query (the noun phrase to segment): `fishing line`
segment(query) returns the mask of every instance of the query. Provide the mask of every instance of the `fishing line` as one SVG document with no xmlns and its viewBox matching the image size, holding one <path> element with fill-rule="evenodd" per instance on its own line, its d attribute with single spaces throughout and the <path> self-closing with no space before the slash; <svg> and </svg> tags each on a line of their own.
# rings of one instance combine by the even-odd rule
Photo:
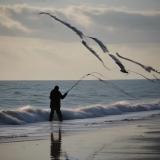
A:
<svg viewBox="0 0 160 160">
<path fill-rule="evenodd" d="M 71 90 L 80 82 L 86 77 L 90 75 L 91 76 L 95 77 L 96 78 L 102 82 L 106 84 L 110 84 L 110 86 L 114 88 L 127 95 L 133 98 L 137 98 L 135 97 L 134 97 L 131 95 L 127 93 L 112 83 L 111 82 L 107 82 L 96 76 L 92 74 L 94 72 L 90 73 L 89 73 L 85 75 L 78 80 L 67 92 L 67 93 Z M 96 72 L 95 73 L 102 75 L 100 73 Z M 103 74 L 102 76 L 104 77 Z"/>
<path fill-rule="evenodd" d="M 160 80 L 160 79 L 159 79 L 153 74 L 154 77 L 158 80 Z"/>
<path fill-rule="evenodd" d="M 116 87 L 116 89 L 120 90 L 125 92 L 125 91 L 117 86 L 113 83 L 111 82 L 107 82 L 109 83 L 115 87 Z M 107 80 L 107 78 L 101 74 L 97 72 L 92 72 L 89 74 L 95 73 L 100 75 Z"/>
<path fill-rule="evenodd" d="M 127 71 L 140 75 L 146 79 L 150 81 L 156 83 L 154 81 L 144 76 L 143 75 L 133 71 L 129 70 L 127 70 Z"/>
<path fill-rule="evenodd" d="M 153 75 L 156 79 L 157 81 L 155 81 L 155 83 L 158 82 L 156 83 L 160 84 L 159 81 L 160 83 L 160 79 L 158 78 L 153 74 Z"/>
<path fill-rule="evenodd" d="M 102 82 L 106 84 L 111 84 L 110 87 L 112 84 L 112 87 L 127 95 L 135 99 L 136 97 L 133 96 L 127 93 L 112 83 L 111 82 L 107 82 L 96 76 L 92 74 L 88 74 L 98 79 Z"/>
</svg>

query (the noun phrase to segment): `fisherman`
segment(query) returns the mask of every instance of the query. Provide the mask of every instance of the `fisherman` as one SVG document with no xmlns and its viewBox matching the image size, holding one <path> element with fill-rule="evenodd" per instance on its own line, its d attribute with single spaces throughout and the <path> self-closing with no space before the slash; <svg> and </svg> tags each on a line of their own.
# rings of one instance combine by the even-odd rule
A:
<svg viewBox="0 0 160 160">
<path fill-rule="evenodd" d="M 50 97 L 49 97 L 51 101 L 50 102 L 50 106 L 51 110 L 49 118 L 49 121 L 52 121 L 54 114 L 54 110 L 55 110 L 58 116 L 59 120 L 59 121 L 63 121 L 63 119 L 62 114 L 60 109 L 61 105 L 61 99 L 64 99 L 66 97 L 67 93 L 66 92 L 63 96 L 59 90 L 59 86 L 55 86 L 55 87 L 50 93 Z"/>
</svg>

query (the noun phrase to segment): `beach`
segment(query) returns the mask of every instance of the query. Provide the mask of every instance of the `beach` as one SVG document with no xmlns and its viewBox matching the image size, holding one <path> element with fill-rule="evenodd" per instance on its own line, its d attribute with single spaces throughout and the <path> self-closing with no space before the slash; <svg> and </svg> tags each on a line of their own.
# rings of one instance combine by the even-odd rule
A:
<svg viewBox="0 0 160 160">
<path fill-rule="evenodd" d="M 137 160 L 156 160 L 160 159 L 160 121 L 160 113 L 153 115 L 147 119 L 137 120 L 132 121 L 128 119 L 121 121 L 111 123 L 98 127 L 93 127 L 87 130 L 71 131 L 65 131 L 59 122 L 59 129 L 44 135 L 38 139 L 24 139 L 17 138 L 16 140 L 7 142 L 4 141 L 0 143 L 0 159 L 3 160 L 41 160 L 47 159 L 74 160 L 107 160 L 112 160 L 116 159 L 123 160 L 125 159 L 130 160 L 134 159 Z"/>
<path fill-rule="evenodd" d="M 64 121 L 59 123 L 56 113 L 52 122 L 48 122 L 50 113 L 49 102 L 50 104 L 49 94 L 52 87 L 58 84 L 61 88 L 61 92 L 63 93 L 77 81 L 1 81 L 0 100 L 1 104 L 0 109 L 0 160 L 57 160 L 116 160 L 135 160 L 144 159 L 153 160 L 160 159 L 160 134 L 160 128 L 159 124 L 160 120 L 160 100 L 159 98 L 160 92 L 158 83 L 153 83 L 151 86 L 149 81 L 143 80 L 117 80 L 111 82 L 116 85 L 124 88 L 124 90 L 137 98 L 132 98 L 108 86 L 106 88 L 98 81 L 83 81 L 78 87 L 73 89 L 61 103 L 61 109 Z M 143 85 L 143 89 L 139 87 Z"/>
</svg>

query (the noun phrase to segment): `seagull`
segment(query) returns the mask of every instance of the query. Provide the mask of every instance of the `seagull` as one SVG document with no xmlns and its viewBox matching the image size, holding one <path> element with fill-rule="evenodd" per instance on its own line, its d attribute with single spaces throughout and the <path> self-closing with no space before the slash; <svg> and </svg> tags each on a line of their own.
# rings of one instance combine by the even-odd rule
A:
<svg viewBox="0 0 160 160">
<path fill-rule="evenodd" d="M 71 29 L 75 32 L 76 32 L 77 36 L 78 34 L 79 36 L 82 40 L 84 36 L 82 32 L 76 28 L 72 26 L 68 23 L 61 20 L 54 16 L 49 13 L 45 12 L 42 12 L 38 14 L 47 14 L 56 20 L 63 24 Z"/>
<path fill-rule="evenodd" d="M 121 72 L 126 73 L 128 74 L 129 72 L 128 73 L 123 65 L 114 55 L 110 54 L 109 55 L 115 62 L 120 68 L 121 70 L 120 69 Z"/>
<path fill-rule="evenodd" d="M 141 74 L 134 71 L 128 70 L 126 70 L 122 63 L 119 61 L 119 59 L 114 56 L 115 55 L 109 54 L 111 57 L 117 64 L 121 69 L 120 71 L 123 73 L 125 73 L 129 74 L 129 72 L 130 72 L 140 75 L 148 80 L 152 82 L 154 82 L 154 81 L 148 78 Z"/>
<path fill-rule="evenodd" d="M 88 46 L 86 42 L 82 40 L 82 44 L 91 52 L 101 61 L 103 65 L 106 69 L 110 70 L 110 69 L 106 67 L 104 63 L 97 53 L 91 48 Z"/>
<path fill-rule="evenodd" d="M 99 45 L 103 51 L 105 54 L 105 52 L 109 52 L 105 45 L 99 40 L 97 38 L 86 36 L 87 37 L 92 39 L 96 41 Z"/>
<path fill-rule="evenodd" d="M 160 74 L 160 72 L 159 72 L 150 66 L 145 66 L 142 64 L 127 58 L 121 56 L 117 53 L 116 53 L 118 57 L 122 58 L 123 59 L 127 60 L 136 64 L 140 66 L 146 70 L 146 71 L 150 73 L 152 71 L 153 71 Z"/>
</svg>

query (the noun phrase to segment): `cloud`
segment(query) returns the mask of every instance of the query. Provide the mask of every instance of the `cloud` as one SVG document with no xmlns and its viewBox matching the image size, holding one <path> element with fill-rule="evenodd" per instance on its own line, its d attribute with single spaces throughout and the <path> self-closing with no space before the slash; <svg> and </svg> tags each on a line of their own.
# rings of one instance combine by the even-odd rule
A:
<svg viewBox="0 0 160 160">
<path fill-rule="evenodd" d="M 160 12 L 150 11 L 137 12 L 135 11 L 129 11 L 125 8 L 94 8 L 88 7 L 90 8 L 83 7 L 82 6 L 81 11 L 85 11 L 85 14 L 89 16 L 95 24 L 99 24 L 107 27 L 111 27 L 115 29 L 119 29 L 138 30 L 145 30 L 143 29 L 150 30 L 154 30 L 152 29 L 160 30 L 160 24 L 159 20 L 160 16 Z"/>
<path fill-rule="evenodd" d="M 64 26 L 50 17 L 46 15 L 39 15 L 38 12 L 48 12 L 67 22 L 71 24 L 84 33 L 84 35 L 95 36 L 103 40 L 107 43 L 142 43 L 147 42 L 160 43 L 160 12 L 156 11 L 137 11 L 129 10 L 126 8 L 107 8 L 101 7 L 79 6 L 71 6 L 64 8 L 50 8 L 32 7 L 26 4 L 22 5 L 0 5 L 0 35 L 6 36 L 29 37 L 34 38 L 49 39 L 53 39 L 59 41 L 78 41 L 79 37 L 75 33 L 65 26 Z"/>
</svg>

